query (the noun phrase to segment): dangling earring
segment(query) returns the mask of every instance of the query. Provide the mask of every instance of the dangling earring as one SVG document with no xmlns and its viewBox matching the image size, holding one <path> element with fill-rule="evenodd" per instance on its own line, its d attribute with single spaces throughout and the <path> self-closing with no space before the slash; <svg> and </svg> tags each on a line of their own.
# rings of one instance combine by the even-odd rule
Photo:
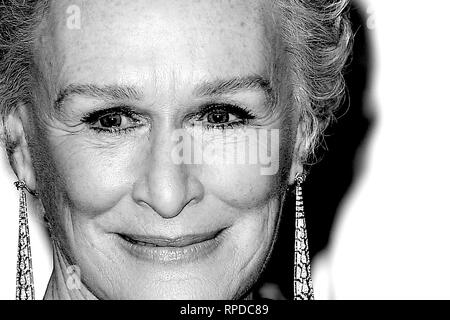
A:
<svg viewBox="0 0 450 320">
<path fill-rule="evenodd" d="M 16 300 L 35 300 L 31 251 L 27 207 L 26 190 L 32 195 L 37 196 L 37 193 L 29 189 L 24 181 L 18 181 L 14 183 L 16 187 L 20 192 L 19 226 L 18 257 L 17 263 L 16 286 Z"/>
<path fill-rule="evenodd" d="M 308 247 L 307 233 L 305 221 L 303 201 L 302 190 L 302 186 L 301 186 L 305 179 L 305 175 L 298 173 L 295 179 L 296 208 L 295 231 L 295 250 L 294 273 L 294 300 L 314 300 L 314 296 L 310 268 L 309 248 Z"/>
</svg>

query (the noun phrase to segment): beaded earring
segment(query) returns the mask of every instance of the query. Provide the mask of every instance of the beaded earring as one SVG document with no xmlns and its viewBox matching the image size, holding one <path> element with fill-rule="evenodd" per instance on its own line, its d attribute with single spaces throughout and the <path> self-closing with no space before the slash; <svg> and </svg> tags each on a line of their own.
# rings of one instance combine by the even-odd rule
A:
<svg viewBox="0 0 450 320">
<path fill-rule="evenodd" d="M 26 181 L 19 181 L 15 182 L 16 188 L 20 191 L 19 222 L 19 231 L 18 250 L 17 263 L 16 286 L 16 300 L 35 300 L 31 252 L 30 237 L 28 222 L 27 202 L 26 191 L 35 196 L 37 195 L 37 193 L 29 189 L 25 182 Z"/>
<path fill-rule="evenodd" d="M 314 300 L 314 295 L 310 267 L 310 263 L 308 243 L 304 211 L 302 189 L 302 185 L 305 180 L 305 175 L 298 173 L 295 179 L 295 194 L 296 198 L 295 209 L 296 213 L 295 224 L 295 249 L 294 272 L 294 300 Z"/>
</svg>

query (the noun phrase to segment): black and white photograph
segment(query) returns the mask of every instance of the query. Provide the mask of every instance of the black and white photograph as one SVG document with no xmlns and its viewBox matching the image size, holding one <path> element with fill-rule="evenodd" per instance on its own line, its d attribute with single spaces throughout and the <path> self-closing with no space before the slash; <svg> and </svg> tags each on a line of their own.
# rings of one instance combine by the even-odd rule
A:
<svg viewBox="0 0 450 320">
<path fill-rule="evenodd" d="M 450 300 L 450 200 L 449 102 L 450 48 L 449 1 L 315 0 L 0 0 L 0 300 L 149 300 L 198 301 L 176 309 L 179 315 L 209 317 L 236 313 L 263 317 L 270 314 L 268 301 L 284 300 L 300 306 L 304 300 Z M 200 307 L 205 300 L 243 301 L 240 306 Z"/>
</svg>

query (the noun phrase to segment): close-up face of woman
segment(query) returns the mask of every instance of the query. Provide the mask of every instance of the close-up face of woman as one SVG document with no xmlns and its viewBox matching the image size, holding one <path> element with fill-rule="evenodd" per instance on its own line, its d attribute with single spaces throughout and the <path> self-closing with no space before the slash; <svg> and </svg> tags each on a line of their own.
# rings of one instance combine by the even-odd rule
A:
<svg viewBox="0 0 450 320">
<path fill-rule="evenodd" d="M 288 213 L 295 221 L 295 298 L 313 298 L 300 183 L 304 180 L 303 165 L 340 100 L 344 86 L 341 72 L 347 57 L 350 38 L 349 24 L 344 15 L 347 1 L 324 1 L 316 4 L 300 1 L 253 0 L 187 1 L 183 0 L 63 1 L 29 0 L 21 4 L 7 1 L 0 5 L 2 35 L 0 44 L 0 108 L 7 154 L 18 181 L 16 185 L 21 192 L 17 298 L 34 297 L 33 289 L 25 190 L 33 196 L 32 206 L 46 223 L 53 246 L 53 270 L 44 299 L 251 299 L 257 281 L 267 265 L 276 240 L 287 190 L 295 184 L 295 213 Z M 72 283 L 73 270 L 77 271 L 78 282 Z"/>
<path fill-rule="evenodd" d="M 188 315 L 236 314 L 273 315 L 278 312 L 303 315 L 303 304 L 289 303 L 278 309 L 270 300 L 397 299 L 447 297 L 446 270 L 450 265 L 446 255 L 446 203 L 440 194 L 446 190 L 447 149 L 442 147 L 439 121 L 447 117 L 432 120 L 432 140 L 415 127 L 423 122 L 423 108 L 441 110 L 427 114 L 442 114 L 441 80 L 446 60 L 435 53 L 445 52 L 444 21 L 431 5 L 429 26 L 416 23 L 426 10 L 422 3 L 389 3 L 367 0 L 0 0 L 0 199 L 2 215 L 0 226 L 0 299 L 33 300 L 173 300 L 149 306 L 163 305 L 166 318 Z M 427 252 L 434 275 L 412 289 L 418 252 Z M 433 159 L 426 151 L 417 157 L 417 144 L 442 152 Z M 416 46 L 417 34 L 423 34 L 431 40 L 422 49 Z M 410 65 L 416 65 L 414 73 L 431 80 L 416 86 Z M 426 174 L 414 173 L 431 161 Z M 411 12 L 408 17 L 402 14 L 406 5 Z M 432 51 L 434 59 L 422 59 Z"/>
<path fill-rule="evenodd" d="M 40 27 L 36 51 L 40 75 L 38 108 L 23 113 L 29 136 L 35 138 L 29 143 L 37 189 L 43 200 L 56 242 L 57 261 L 63 269 L 71 265 L 79 266 L 83 287 L 78 293 L 104 299 L 156 298 L 199 299 L 229 299 L 242 297 L 256 280 L 269 254 L 276 230 L 283 194 L 280 189 L 286 186 L 292 159 L 298 114 L 289 106 L 286 94 L 273 86 L 276 32 L 265 1 L 134 1 L 54 1 L 45 20 Z M 208 148 L 215 157 L 251 142 L 273 159 L 281 159 L 280 170 L 264 175 L 260 163 L 224 163 L 220 161 L 177 163 L 173 155 L 180 141 L 176 138 L 181 131 L 187 136 L 203 136 L 192 143 L 194 150 Z M 66 9 L 72 4 L 79 5 L 81 17 L 79 28 L 68 28 Z M 257 140 L 249 140 L 246 131 L 269 131 L 268 138 L 257 135 Z M 279 132 L 279 139 L 270 139 L 271 130 Z"/>
</svg>

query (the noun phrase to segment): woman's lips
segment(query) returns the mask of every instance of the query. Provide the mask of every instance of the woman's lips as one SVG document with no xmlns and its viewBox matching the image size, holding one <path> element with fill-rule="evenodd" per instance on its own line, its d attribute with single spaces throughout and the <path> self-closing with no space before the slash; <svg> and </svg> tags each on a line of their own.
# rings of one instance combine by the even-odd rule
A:
<svg viewBox="0 0 450 320">
<path fill-rule="evenodd" d="M 158 237 L 145 236 L 141 235 L 120 234 L 125 240 L 141 245 L 146 245 L 156 247 L 183 247 L 213 239 L 222 231 L 220 230 L 206 233 L 186 235 L 174 238 Z"/>
<path fill-rule="evenodd" d="M 124 247 L 128 253 L 137 258 L 144 260 L 163 263 L 186 263 L 202 259 L 207 257 L 216 250 L 222 241 L 224 236 L 224 229 L 196 234 L 190 234 L 172 238 L 130 234 L 117 234 L 120 242 Z"/>
</svg>

